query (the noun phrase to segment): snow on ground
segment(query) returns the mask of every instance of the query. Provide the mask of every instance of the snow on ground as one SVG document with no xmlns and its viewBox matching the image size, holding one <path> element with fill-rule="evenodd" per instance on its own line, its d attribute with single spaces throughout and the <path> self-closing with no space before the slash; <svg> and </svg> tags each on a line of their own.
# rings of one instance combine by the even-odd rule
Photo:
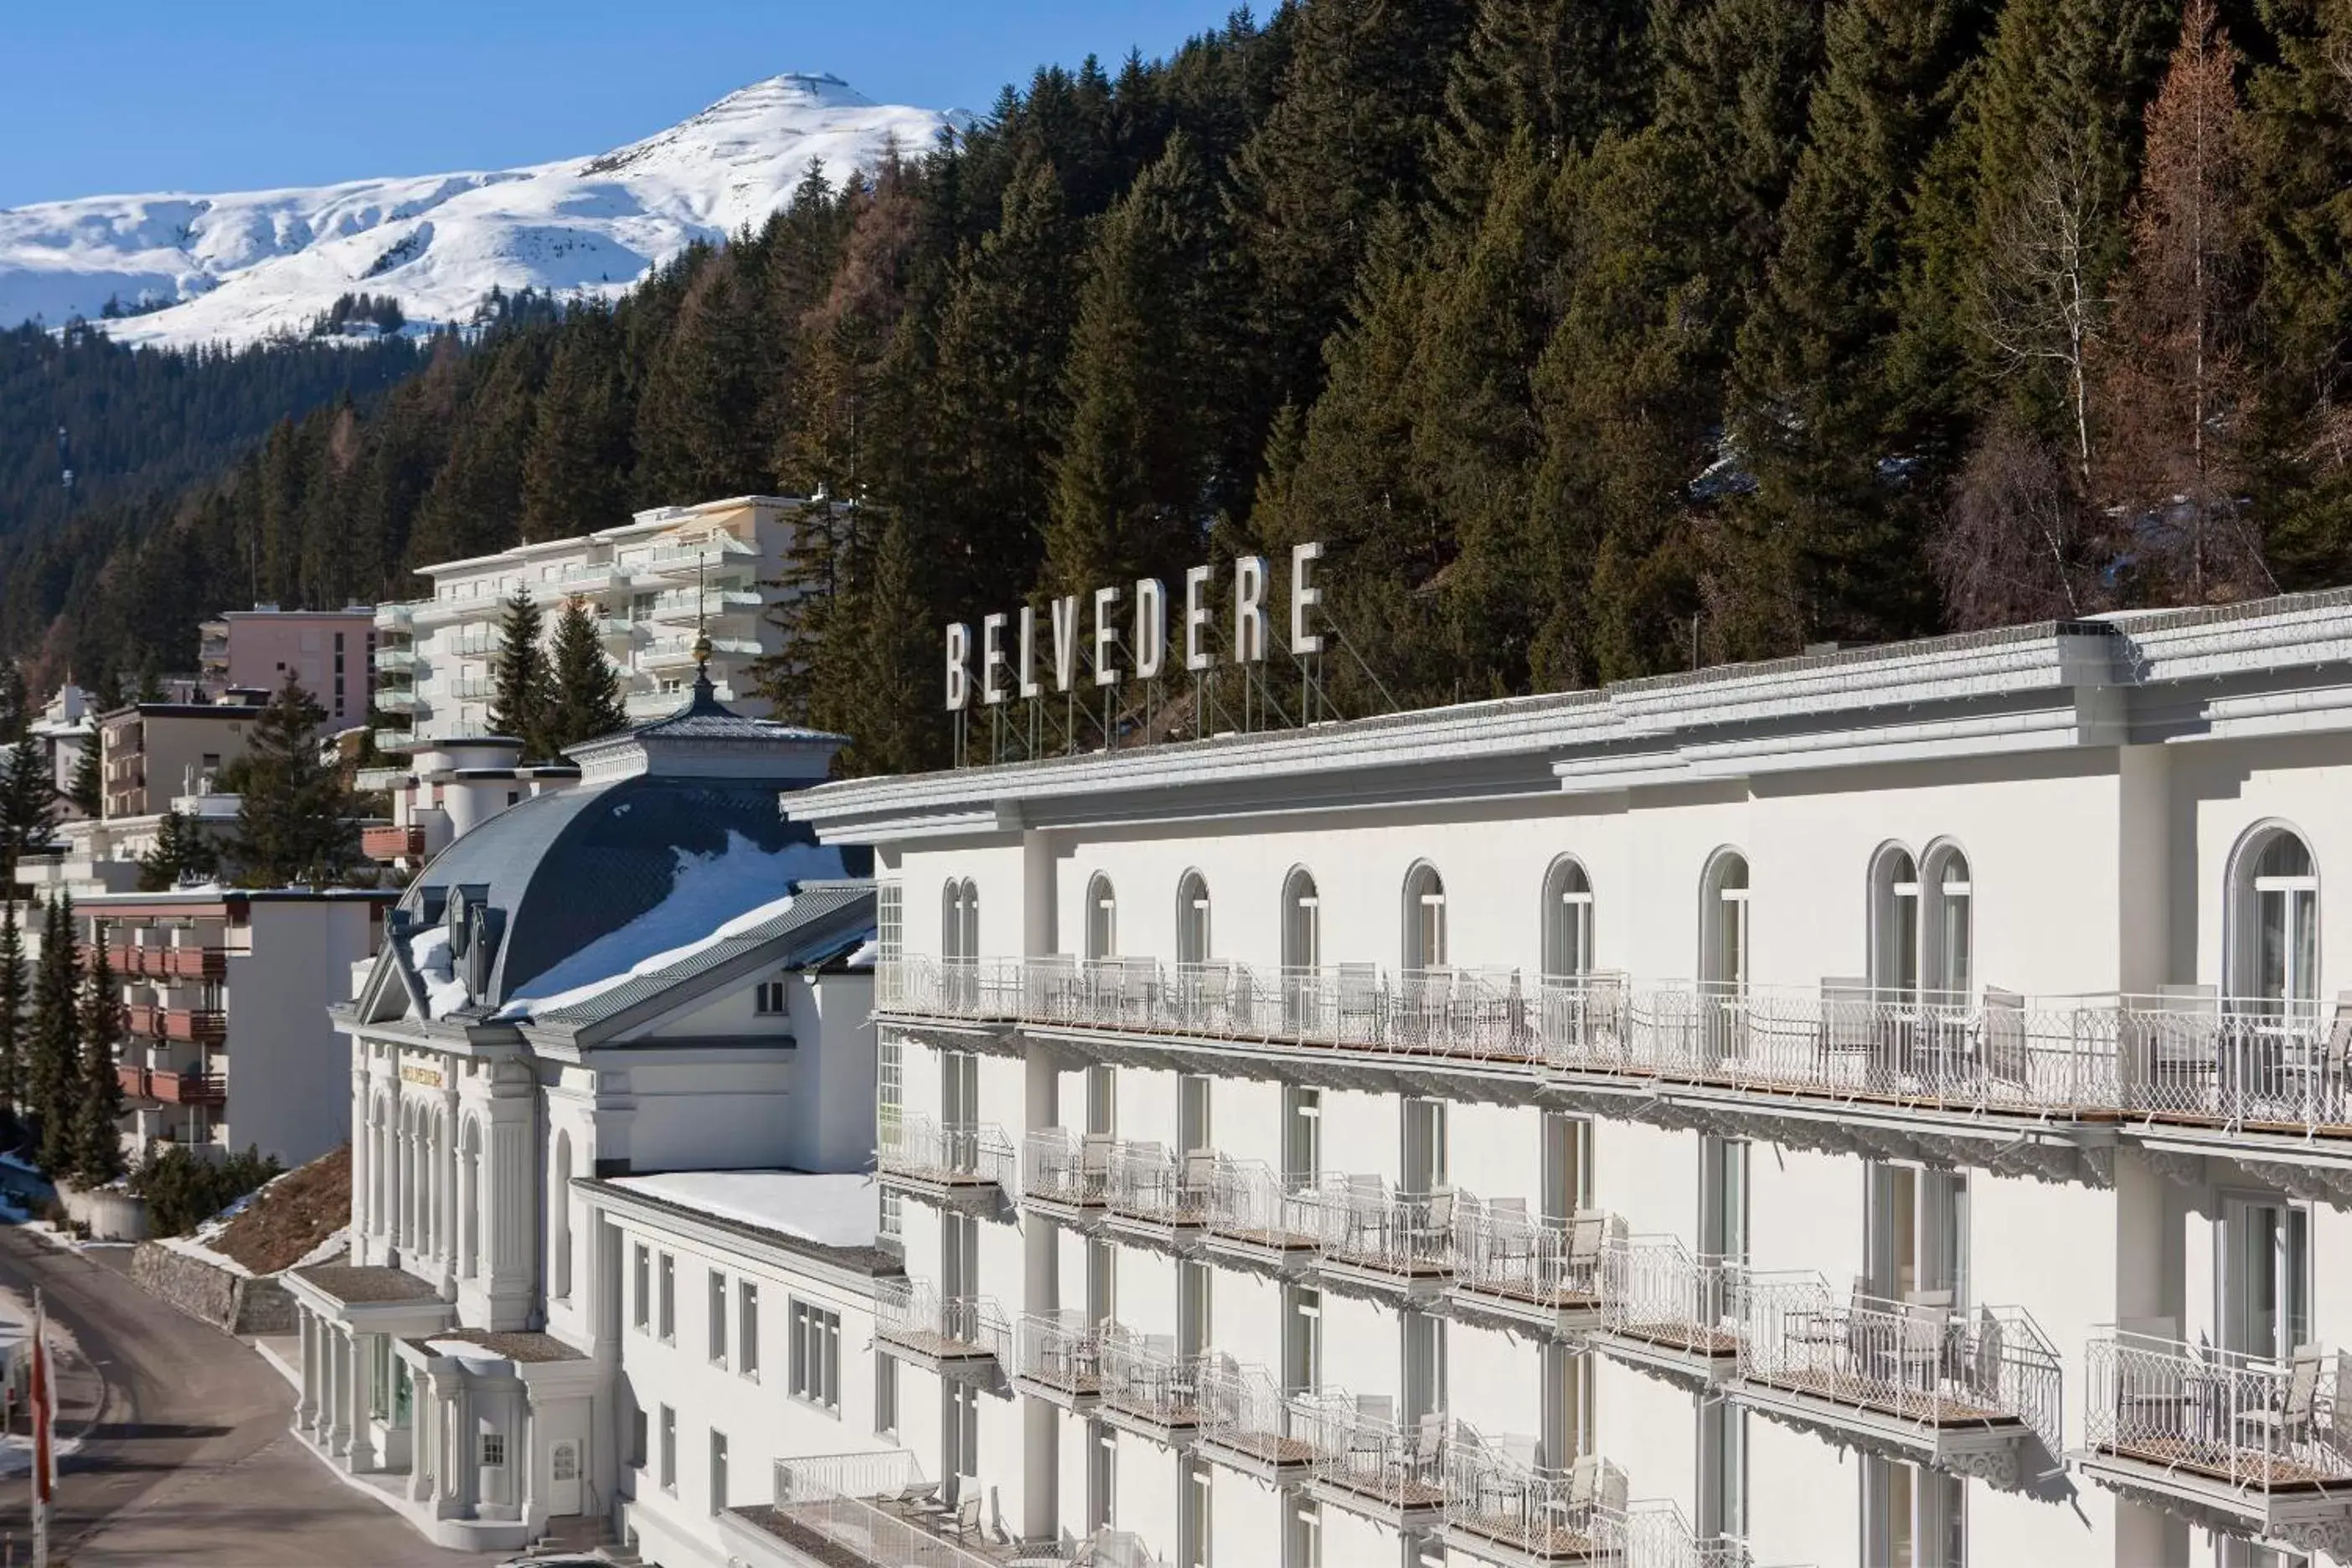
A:
<svg viewBox="0 0 2352 1568">
<path fill-rule="evenodd" d="M 640 974 L 659 972 L 783 912 L 793 900 L 782 889 L 803 879 L 839 877 L 844 872 L 837 849 L 797 844 L 771 854 L 739 834 L 730 833 L 727 850 L 706 858 L 677 850 L 677 869 L 670 893 L 663 901 L 628 923 L 569 955 L 544 973 L 522 982 L 497 1016 L 507 1019 L 542 1016 L 584 1002 Z"/>
<path fill-rule="evenodd" d="M 874 1244 L 878 1227 L 878 1190 L 866 1173 L 831 1174 L 771 1171 L 667 1172 L 606 1178 L 610 1184 L 661 1201 L 829 1246 L 861 1247 Z"/>
<path fill-rule="evenodd" d="M 109 300 L 165 307 L 100 324 L 121 341 L 167 346 L 253 342 L 277 332 L 303 331 L 343 293 L 362 292 L 396 299 L 415 331 L 468 320 L 492 287 L 585 296 L 614 296 L 697 240 L 718 241 L 782 208 L 814 158 L 835 182 L 877 166 L 888 145 L 919 156 L 945 125 L 968 123 L 968 117 L 871 101 L 830 75 L 785 74 L 751 84 L 668 130 L 598 156 L 510 170 L 362 180 L 321 187 L 205 195 L 177 193 L 100 196 L 0 210 L 0 327 L 37 317 L 54 327 L 79 314 L 96 321 Z"/>
</svg>

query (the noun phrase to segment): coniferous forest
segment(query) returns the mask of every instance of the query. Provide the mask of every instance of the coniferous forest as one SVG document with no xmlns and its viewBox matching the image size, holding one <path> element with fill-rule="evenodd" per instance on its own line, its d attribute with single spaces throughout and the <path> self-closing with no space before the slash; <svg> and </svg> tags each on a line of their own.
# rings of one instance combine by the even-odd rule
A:
<svg viewBox="0 0 2352 1568">
<path fill-rule="evenodd" d="M 198 616 L 255 596 L 312 604 L 410 595 L 406 566 L 610 525 L 634 507 L 764 490 L 854 500 L 812 517 L 794 561 L 800 651 L 768 678 L 791 714 L 856 734 L 855 765 L 885 770 L 940 762 L 937 627 L 1036 596 L 1322 539 L 1329 618 L 1361 658 L 1332 668 L 1342 709 L 1436 700 L 1550 689 L 1854 641 L 2352 582 L 2352 0 L 1297 0 L 1260 19 L 1244 12 L 1165 60 L 1040 70 L 964 137 L 872 171 L 812 170 L 790 208 L 726 247 L 690 251 L 615 306 L 504 311 L 472 339 L 443 338 L 388 392 L 323 399 L 196 484 L 89 508 L 9 540 L 0 640 L 92 669 L 188 663 Z"/>
</svg>

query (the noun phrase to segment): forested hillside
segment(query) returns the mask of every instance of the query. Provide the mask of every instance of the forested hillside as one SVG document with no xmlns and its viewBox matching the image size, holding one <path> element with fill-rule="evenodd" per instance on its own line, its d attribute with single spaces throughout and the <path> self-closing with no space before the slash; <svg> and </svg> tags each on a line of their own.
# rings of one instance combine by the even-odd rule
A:
<svg viewBox="0 0 2352 1568">
<path fill-rule="evenodd" d="M 856 500 L 797 560 L 806 656 L 772 676 L 792 712 L 857 734 L 856 765 L 890 769 L 940 759 L 937 626 L 1038 595 L 1322 538 L 1332 621 L 1401 701 L 1590 684 L 1706 661 L 2133 605 L 2214 601 L 2352 578 L 2352 416 L 2338 405 L 2352 361 L 2352 0 L 2256 0 L 2215 9 L 2138 0 L 1302 0 L 1259 22 L 1244 14 L 1162 62 L 1042 70 L 951 149 L 918 150 L 858 181 L 824 170 L 756 235 L 687 257 L 616 308 L 520 321 L 434 363 L 369 411 L 336 405 L 279 426 L 233 474 L 162 506 L 93 512 L 45 546 L 37 578 L 9 581 L 0 635 L 27 648 L 67 610 L 79 668 L 103 658 L 184 662 L 194 617 L 250 591 L 294 602 L 407 595 L 404 565 L 608 524 L 634 506 L 767 489 Z M 1356 665 L 1340 660 L 1342 705 L 1369 705 Z"/>
</svg>

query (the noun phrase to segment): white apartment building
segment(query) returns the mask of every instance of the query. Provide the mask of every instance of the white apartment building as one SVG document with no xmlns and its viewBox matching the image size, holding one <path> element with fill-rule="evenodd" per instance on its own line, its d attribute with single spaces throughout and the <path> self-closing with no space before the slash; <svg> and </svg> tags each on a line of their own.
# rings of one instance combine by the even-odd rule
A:
<svg viewBox="0 0 2352 1568">
<path fill-rule="evenodd" d="M 1190 1568 L 1536 1563 L 2270 1565 L 2352 1559 L 2352 592 L 2042 625 L 1277 732 L 816 788 L 793 803 L 825 842 L 874 846 L 880 888 L 878 1165 L 918 1313 L 878 1332 L 907 1449 L 1036 1539 L 1130 1531 Z M 893 1474 L 801 1489 L 787 1472 L 772 1507 L 812 1529 L 892 1505 Z M 745 1563 L 897 1562 L 839 1529 L 829 1557 L 744 1555 Z"/>
<path fill-rule="evenodd" d="M 763 716 L 766 707 L 751 692 L 750 666 L 780 647 L 779 633 L 764 613 L 782 595 L 779 581 L 797 514 L 811 502 L 791 498 L 749 496 L 638 512 L 626 525 L 570 539 L 529 543 L 494 555 L 420 567 L 433 589 L 425 598 L 380 605 L 375 612 L 377 707 L 409 722 L 405 740 L 443 741 L 487 734 L 506 598 L 526 587 L 545 613 L 545 633 L 551 642 L 557 611 L 574 595 L 592 602 L 632 721 L 665 716 L 688 700 L 695 678 L 698 625 L 707 629 L 712 647 L 709 669 L 719 699 L 749 717 Z"/>
</svg>

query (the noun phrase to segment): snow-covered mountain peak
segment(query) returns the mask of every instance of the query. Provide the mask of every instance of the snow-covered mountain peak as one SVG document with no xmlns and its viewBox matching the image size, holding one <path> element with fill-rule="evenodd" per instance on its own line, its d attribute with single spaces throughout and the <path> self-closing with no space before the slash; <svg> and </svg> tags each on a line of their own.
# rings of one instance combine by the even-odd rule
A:
<svg viewBox="0 0 2352 1568">
<path fill-rule="evenodd" d="M 961 116 L 873 101 L 832 74 L 787 73 L 749 84 L 665 131 L 603 153 L 511 170 L 356 181 L 322 187 L 205 195 L 175 193 L 95 197 L 0 211 L 0 325 L 129 312 L 104 324 L 121 340 L 167 345 L 253 342 L 276 333 L 306 331 L 342 294 L 362 292 L 395 299 L 413 330 L 467 320 L 492 288 L 614 295 L 694 241 L 722 239 L 782 206 L 814 159 L 837 179 L 877 166 L 889 146 L 917 155 Z"/>
</svg>

